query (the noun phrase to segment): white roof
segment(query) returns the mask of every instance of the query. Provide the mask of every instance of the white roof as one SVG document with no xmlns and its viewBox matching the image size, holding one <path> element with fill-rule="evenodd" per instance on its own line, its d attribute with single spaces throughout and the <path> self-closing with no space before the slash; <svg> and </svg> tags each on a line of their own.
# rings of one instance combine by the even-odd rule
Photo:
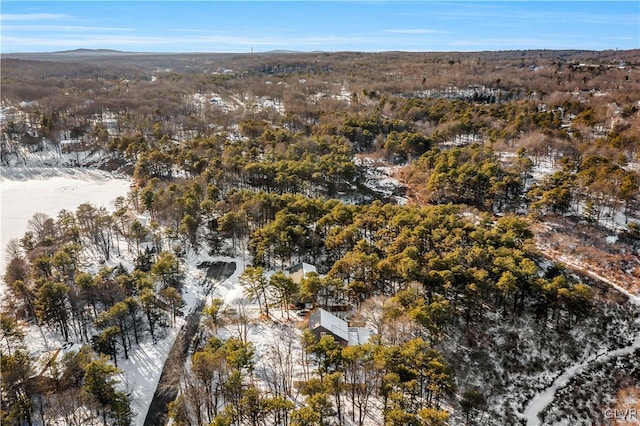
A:
<svg viewBox="0 0 640 426">
<path fill-rule="evenodd" d="M 302 262 L 302 270 L 303 274 L 306 274 L 312 272 L 317 272 L 317 270 L 315 266 L 307 263 Z"/>
<path fill-rule="evenodd" d="M 319 309 L 310 316 L 310 328 L 314 329 L 321 326 L 343 340 L 349 341 L 349 328 L 347 322 L 327 311 L 323 309 Z"/>
</svg>

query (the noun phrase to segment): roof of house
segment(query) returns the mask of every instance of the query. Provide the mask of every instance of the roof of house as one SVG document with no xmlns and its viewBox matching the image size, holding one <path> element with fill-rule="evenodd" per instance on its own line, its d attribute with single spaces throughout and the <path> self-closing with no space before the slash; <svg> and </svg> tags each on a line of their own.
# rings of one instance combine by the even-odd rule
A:
<svg viewBox="0 0 640 426">
<path fill-rule="evenodd" d="M 316 267 L 313 265 L 306 263 L 303 262 L 296 265 L 291 266 L 288 270 L 289 274 L 294 274 L 301 271 L 303 275 L 304 275 L 311 272 L 317 272 Z"/>
<path fill-rule="evenodd" d="M 288 268 L 288 276 L 295 282 L 299 284 L 305 276 L 309 273 L 313 272 L 317 272 L 316 268 L 312 265 L 307 263 L 301 263 Z"/>
<path fill-rule="evenodd" d="M 312 330 L 321 327 L 327 330 L 344 341 L 350 341 L 349 328 L 347 322 L 327 311 L 323 309 L 318 309 L 311 313 L 309 320 L 309 328 Z"/>
</svg>

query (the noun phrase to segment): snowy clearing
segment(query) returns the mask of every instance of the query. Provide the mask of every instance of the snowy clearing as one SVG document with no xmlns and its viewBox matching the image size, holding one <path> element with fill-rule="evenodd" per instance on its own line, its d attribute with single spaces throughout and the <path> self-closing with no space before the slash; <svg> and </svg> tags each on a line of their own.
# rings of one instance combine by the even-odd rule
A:
<svg viewBox="0 0 640 426">
<path fill-rule="evenodd" d="M 369 156 L 363 155 L 357 155 L 354 159 L 354 163 L 358 166 L 363 168 L 365 174 L 364 179 L 364 185 L 373 191 L 385 197 L 393 199 L 397 204 L 402 205 L 406 204 L 408 199 L 404 196 L 398 195 L 398 193 L 404 193 L 406 186 L 395 177 L 394 177 L 403 166 L 391 165 L 384 161 L 377 160 Z"/>
<path fill-rule="evenodd" d="M 0 239 L 2 252 L 0 258 L 0 271 L 4 271 L 5 263 L 5 258 L 4 254 L 6 246 L 11 239 L 22 237 L 27 229 L 27 222 L 36 212 L 41 212 L 55 218 L 61 209 L 75 211 L 78 205 L 87 202 L 99 206 L 104 206 L 109 209 L 113 208 L 115 199 L 119 196 L 126 196 L 129 189 L 130 181 L 122 177 L 94 169 L 60 168 L 35 167 L 29 168 L 14 168 L 2 167 L 0 181 L 1 234 Z"/>
</svg>

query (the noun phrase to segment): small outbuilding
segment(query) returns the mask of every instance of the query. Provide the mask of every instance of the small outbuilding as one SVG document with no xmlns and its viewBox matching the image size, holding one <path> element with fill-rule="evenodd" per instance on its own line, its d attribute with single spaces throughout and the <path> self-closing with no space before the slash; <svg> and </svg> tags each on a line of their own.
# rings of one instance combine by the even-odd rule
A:
<svg viewBox="0 0 640 426">
<path fill-rule="evenodd" d="M 293 266 L 288 269 L 288 275 L 295 283 L 299 284 L 305 276 L 309 273 L 317 273 L 316 267 L 310 264 L 304 262 Z"/>
</svg>

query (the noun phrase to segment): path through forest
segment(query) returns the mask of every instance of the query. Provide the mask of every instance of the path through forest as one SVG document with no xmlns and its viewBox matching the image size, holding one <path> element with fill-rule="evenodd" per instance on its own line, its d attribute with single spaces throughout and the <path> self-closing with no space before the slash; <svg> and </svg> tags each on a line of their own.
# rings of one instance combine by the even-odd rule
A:
<svg viewBox="0 0 640 426">
<path fill-rule="evenodd" d="M 525 410 L 524 415 L 528 426 L 540 426 L 542 422 L 538 415 L 554 400 L 555 392 L 568 384 L 570 380 L 582 372 L 594 363 L 607 361 L 617 357 L 630 354 L 640 347 L 640 333 L 637 333 L 632 344 L 622 348 L 611 350 L 593 357 L 583 362 L 570 366 L 554 381 L 552 385 L 536 395 L 530 400 Z M 564 263 L 573 268 L 592 277 L 602 281 L 610 285 L 629 297 L 627 302 L 640 306 L 640 296 L 629 293 L 626 289 L 606 278 L 586 269 L 579 265 L 569 262 L 563 259 Z"/>
<path fill-rule="evenodd" d="M 179 388 L 179 374 L 175 374 L 185 365 L 191 342 L 199 327 L 201 315 L 206 303 L 206 298 L 211 292 L 215 284 L 223 281 L 230 277 L 236 270 L 236 262 L 218 262 L 204 262 L 199 267 L 207 269 L 206 277 L 202 284 L 207 287 L 204 295 L 193 308 L 192 312 L 187 315 L 185 324 L 181 329 L 167 357 L 156 389 L 144 422 L 144 426 L 157 426 L 167 424 L 168 404 L 177 397 Z"/>
</svg>

